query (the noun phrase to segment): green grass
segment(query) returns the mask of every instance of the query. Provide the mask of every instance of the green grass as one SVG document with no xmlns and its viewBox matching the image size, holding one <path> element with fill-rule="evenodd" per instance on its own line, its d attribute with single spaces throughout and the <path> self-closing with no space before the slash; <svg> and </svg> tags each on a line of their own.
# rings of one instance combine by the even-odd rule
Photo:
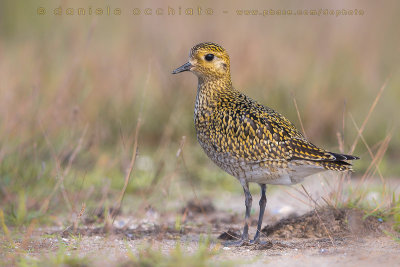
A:
<svg viewBox="0 0 400 267">
<path fill-rule="evenodd" d="M 50 266 L 58 266 L 79 267 L 83 267 L 90 266 L 91 261 L 88 258 L 79 256 L 75 253 L 71 253 L 69 249 L 62 243 L 64 242 L 59 242 L 60 246 L 58 250 L 54 253 L 49 253 L 52 255 L 44 256 L 40 256 L 39 258 L 35 258 L 27 255 L 20 256 L 17 260 L 17 266 L 22 267 Z"/>
<path fill-rule="evenodd" d="M 393 194 L 393 200 L 391 206 L 390 213 L 392 214 L 394 223 L 393 226 L 394 230 L 400 233 L 400 197 L 399 195 L 397 201 L 396 198 L 395 194 Z"/>
<path fill-rule="evenodd" d="M 177 241 L 175 247 L 169 251 L 163 252 L 159 249 L 153 248 L 152 244 L 143 245 L 134 252 L 128 249 L 126 260 L 121 260 L 118 266 L 146 266 L 169 267 L 175 266 L 178 267 L 191 266 L 195 267 L 210 266 L 236 266 L 237 263 L 225 260 L 216 262 L 212 258 L 219 254 L 220 248 L 218 245 L 212 248 L 207 238 L 205 239 L 200 239 L 198 248 L 189 253 L 186 249 L 182 249 L 181 241 Z M 101 262 L 102 256 L 97 254 L 97 259 L 79 256 L 79 250 L 80 236 L 69 236 L 75 240 L 74 245 L 66 245 L 59 237 L 58 248 L 56 251 L 36 256 L 32 256 L 26 251 L 22 251 L 9 257 L 6 257 L 0 260 L 0 264 L 9 265 L 13 265 L 21 267 L 48 266 L 67 266 L 71 267 L 96 266 Z"/>
<path fill-rule="evenodd" d="M 168 252 L 168 254 L 164 253 L 160 250 L 154 249 L 150 245 L 139 250 L 138 256 L 132 253 L 129 254 L 129 261 L 123 263 L 119 266 L 132 266 L 143 267 L 147 266 L 168 267 L 178 267 L 191 266 L 195 267 L 216 266 L 235 266 L 235 262 L 225 261 L 217 262 L 213 261 L 213 256 L 217 255 L 219 248 L 210 248 L 209 241 L 205 240 L 200 240 L 198 249 L 193 253 L 188 253 L 182 249 L 180 241 L 177 242 L 175 248 Z"/>
<path fill-rule="evenodd" d="M 34 10 L 42 4 L 50 8 L 49 3 L 27 3 L 20 1 L 6 1 L 0 5 L 0 62 L 0 204 L 2 232 L 7 239 L 23 238 L 24 231 L 31 226 L 40 227 L 59 224 L 65 227 L 81 223 L 79 215 L 83 206 L 85 217 L 96 217 L 97 210 L 118 207 L 119 197 L 123 194 L 122 213 L 142 217 L 145 207 L 152 206 L 162 213 L 171 211 L 166 203 L 187 200 L 182 193 L 215 195 L 221 192 L 242 193 L 237 181 L 214 166 L 204 154 L 196 140 L 193 123 L 193 110 L 197 81 L 193 75 L 171 76 L 170 71 L 185 62 L 190 47 L 199 41 L 215 41 L 226 47 L 231 56 L 233 81 L 236 87 L 250 96 L 282 113 L 300 129 L 299 112 L 308 138 L 314 143 L 332 151 L 348 152 L 357 135 L 363 136 L 356 143 L 354 154 L 362 158 L 355 163 L 355 176 L 366 182 L 378 178 L 387 179 L 400 177 L 399 157 L 400 149 L 399 121 L 397 117 L 400 82 L 399 55 L 398 47 L 399 3 L 394 1 L 387 4 L 367 3 L 364 8 L 377 14 L 360 18 L 305 18 L 298 20 L 277 17 L 264 20 L 253 18 L 238 18 L 233 15 L 189 18 L 167 17 L 133 17 L 129 15 L 114 18 L 36 16 Z M 362 209 L 370 216 L 378 216 L 393 223 L 393 230 L 400 232 L 400 199 L 390 190 L 354 187 L 350 193 L 346 187 L 332 195 L 333 204 Z M 160 258 L 170 263 L 177 259 L 161 256 L 159 251 L 145 249 L 135 263 L 150 257 Z M 137 158 L 126 187 L 123 191 L 132 155 L 135 139 L 137 143 Z M 64 258 L 59 255 L 44 261 L 53 263 L 78 260 L 75 256 Z M 380 197 L 377 203 L 370 203 L 365 197 L 370 191 L 379 191 Z M 214 3 L 215 10 L 228 8 L 232 3 Z M 136 140 L 135 133 L 139 116 L 143 120 Z M 203 263 L 212 256 L 203 251 L 200 258 Z M 131 10 L 130 3 L 118 3 L 123 10 Z M 174 0 L 167 4 L 175 7 L 182 4 Z M 69 1 L 64 4 L 75 7 L 79 4 Z M 188 1 L 187 5 L 197 5 L 196 1 Z M 265 6 L 260 0 L 253 5 Z M 96 5 L 109 5 L 105 0 Z M 177 216 L 177 228 L 182 225 Z M 293 105 L 294 97 L 298 108 Z M 33 264 L 35 260 L 25 260 Z"/>
</svg>

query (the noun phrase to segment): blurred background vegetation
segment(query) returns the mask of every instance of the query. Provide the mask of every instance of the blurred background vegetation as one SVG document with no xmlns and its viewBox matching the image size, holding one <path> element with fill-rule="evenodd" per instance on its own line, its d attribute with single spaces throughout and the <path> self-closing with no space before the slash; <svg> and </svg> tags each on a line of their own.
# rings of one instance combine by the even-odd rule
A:
<svg viewBox="0 0 400 267">
<path fill-rule="evenodd" d="M 64 210 L 79 213 L 82 202 L 86 203 L 89 210 L 105 203 L 113 205 L 122 187 L 131 160 L 138 118 L 141 117 L 137 157 L 125 198 L 131 208 L 141 203 L 137 198 L 146 199 L 147 204 L 166 207 L 165 199 L 173 188 L 179 191 L 207 188 L 241 191 L 236 181 L 215 167 L 207 158 L 196 141 L 192 117 L 197 83 L 195 76 L 189 74 L 171 75 L 172 70 L 186 62 L 189 49 L 199 42 L 212 41 L 222 45 L 230 52 L 233 81 L 236 87 L 258 101 L 279 111 L 300 128 L 300 122 L 293 101 L 295 97 L 307 137 L 314 143 L 333 151 L 339 150 L 337 133 L 344 138 L 344 152 L 348 152 L 357 135 L 357 130 L 351 119 L 360 127 L 386 80 L 386 86 L 366 125 L 363 136 L 374 153 L 388 134 L 393 135 L 380 167 L 384 177 L 399 177 L 400 137 L 398 133 L 400 92 L 400 16 L 400 1 L 350 1 L 291 3 L 284 2 L 202 1 L 66 1 L 0 1 L 0 201 L 8 223 L 21 224 L 46 211 L 55 216 Z M 320 9 L 364 9 L 364 16 L 237 16 L 236 9 Z M 356 164 L 354 177 L 361 175 L 372 161 L 364 143 L 359 141 L 354 153 L 362 158 Z M 212 8 L 214 15 L 166 15 L 168 7 L 178 9 L 195 8 Z M 121 15 L 76 15 L 77 8 L 106 8 L 121 8 Z M 62 7 L 62 16 L 53 15 L 53 9 Z M 38 7 L 46 8 L 46 15 L 37 15 Z M 143 15 L 144 8 L 152 8 L 153 15 Z M 164 8 L 164 15 L 154 15 L 156 8 Z M 75 15 L 66 15 L 66 8 L 74 8 Z M 133 8 L 141 9 L 141 15 L 132 15 Z M 177 151 L 181 148 L 182 153 L 177 158 Z"/>
</svg>

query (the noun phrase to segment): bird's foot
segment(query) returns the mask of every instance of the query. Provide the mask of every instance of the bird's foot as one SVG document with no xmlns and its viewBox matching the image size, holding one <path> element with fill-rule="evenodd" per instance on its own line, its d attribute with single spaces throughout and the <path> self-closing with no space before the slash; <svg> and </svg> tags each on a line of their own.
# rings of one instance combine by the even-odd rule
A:
<svg viewBox="0 0 400 267">
<path fill-rule="evenodd" d="M 258 238 L 259 239 L 248 240 L 250 239 L 244 239 L 240 238 L 242 239 L 236 240 L 223 242 L 222 245 L 225 247 L 232 247 L 251 246 L 255 246 L 258 248 L 262 248 L 264 249 L 271 248 L 273 244 L 269 241 L 263 241 Z"/>
<path fill-rule="evenodd" d="M 261 241 L 259 237 L 258 239 L 254 239 L 250 241 L 250 244 L 255 246 L 255 249 L 260 249 L 260 250 L 264 249 L 268 249 L 272 247 L 273 245 L 271 241 Z"/>
<path fill-rule="evenodd" d="M 265 243 L 265 242 L 260 240 L 260 238 L 257 238 L 252 240 L 251 239 L 250 244 L 252 244 L 253 245 Z"/>
<path fill-rule="evenodd" d="M 225 247 L 234 247 L 247 246 L 251 245 L 251 241 L 247 239 L 238 239 L 240 240 L 228 241 L 224 242 L 221 244 Z"/>
</svg>

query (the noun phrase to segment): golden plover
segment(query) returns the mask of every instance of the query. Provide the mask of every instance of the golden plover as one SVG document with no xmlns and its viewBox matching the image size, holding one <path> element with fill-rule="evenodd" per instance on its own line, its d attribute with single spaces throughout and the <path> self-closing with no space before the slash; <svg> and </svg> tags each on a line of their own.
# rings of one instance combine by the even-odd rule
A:
<svg viewBox="0 0 400 267">
<path fill-rule="evenodd" d="M 308 141 L 286 118 L 270 108 L 260 104 L 234 88 L 231 81 L 229 56 L 224 48 L 214 43 L 206 42 L 194 46 L 189 52 L 189 61 L 171 73 L 175 74 L 186 71 L 192 71 L 198 78 L 198 83 L 194 114 L 194 120 L 198 141 L 210 159 L 217 165 L 231 175 L 237 178 L 243 187 L 246 207 L 244 228 L 241 240 L 226 243 L 225 245 L 240 245 L 260 242 L 260 233 L 266 202 L 266 184 L 272 184 L 289 185 L 299 183 L 306 177 L 325 170 L 346 171 L 351 171 L 351 164 L 345 161 L 358 159 L 358 157 L 329 152 L 316 146 Z M 249 241 L 248 233 L 249 221 L 252 199 L 248 186 L 249 182 L 259 183 L 261 190 L 260 209 L 257 230 L 253 240 Z"/>
</svg>

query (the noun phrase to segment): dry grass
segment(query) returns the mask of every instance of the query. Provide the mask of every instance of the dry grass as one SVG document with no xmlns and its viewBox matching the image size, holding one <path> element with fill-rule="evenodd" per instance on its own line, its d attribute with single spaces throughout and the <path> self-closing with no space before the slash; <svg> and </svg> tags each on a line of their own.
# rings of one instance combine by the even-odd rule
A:
<svg viewBox="0 0 400 267">
<path fill-rule="evenodd" d="M 354 153 L 362 158 L 355 166 L 360 185 L 348 192 L 349 176 L 340 177 L 332 196 L 324 201 L 335 207 L 362 203 L 368 192 L 368 181 L 379 176 L 382 183 L 381 202 L 368 208 L 373 213 L 384 210 L 391 213 L 398 200 L 385 184 L 386 177 L 399 177 L 400 137 L 397 133 L 399 122 L 397 105 L 400 98 L 399 57 L 400 37 L 397 33 L 400 20 L 397 14 L 399 2 L 373 3 L 354 2 L 354 6 L 367 10 L 366 16 L 337 18 L 329 17 L 239 17 L 234 14 L 207 16 L 133 16 L 129 12 L 133 7 L 145 7 L 145 2 L 112 4 L 127 12 L 119 17 L 37 16 L 34 11 L 40 4 L 49 9 L 54 8 L 50 3 L 22 3 L 9 1 L 0 4 L 0 60 L 0 222 L 5 233 L 4 240 L 11 242 L 14 238 L 7 225 L 24 234 L 23 240 L 29 240 L 29 233 L 39 225 L 55 225 L 78 228 L 82 218 L 102 213 L 109 225 L 120 210 L 140 218 L 149 206 L 165 212 L 175 208 L 171 203 L 188 201 L 186 191 L 190 191 L 197 198 L 199 189 L 241 192 L 235 181 L 212 165 L 196 143 L 192 119 L 196 82 L 190 75 L 172 76 L 170 71 L 185 62 L 190 46 L 202 41 L 214 41 L 225 46 L 231 55 L 233 80 L 236 87 L 252 97 L 282 113 L 301 128 L 310 140 L 331 150 Z M 247 8 L 237 1 L 232 3 L 216 3 L 211 6 L 216 12 L 226 9 Z M 280 8 L 313 8 L 321 4 L 313 1 L 308 4 L 293 6 L 280 3 Z M 174 0 L 167 5 L 176 8 L 197 6 L 197 2 L 180 3 Z M 85 7 L 90 4 L 76 1 L 64 1 L 62 7 Z M 254 6 L 271 8 L 275 5 L 258 1 Z M 300 201 L 313 205 L 305 192 Z M 95 5 L 103 7 L 109 4 L 103 0 Z M 154 3 L 151 8 L 168 6 Z"/>
</svg>

